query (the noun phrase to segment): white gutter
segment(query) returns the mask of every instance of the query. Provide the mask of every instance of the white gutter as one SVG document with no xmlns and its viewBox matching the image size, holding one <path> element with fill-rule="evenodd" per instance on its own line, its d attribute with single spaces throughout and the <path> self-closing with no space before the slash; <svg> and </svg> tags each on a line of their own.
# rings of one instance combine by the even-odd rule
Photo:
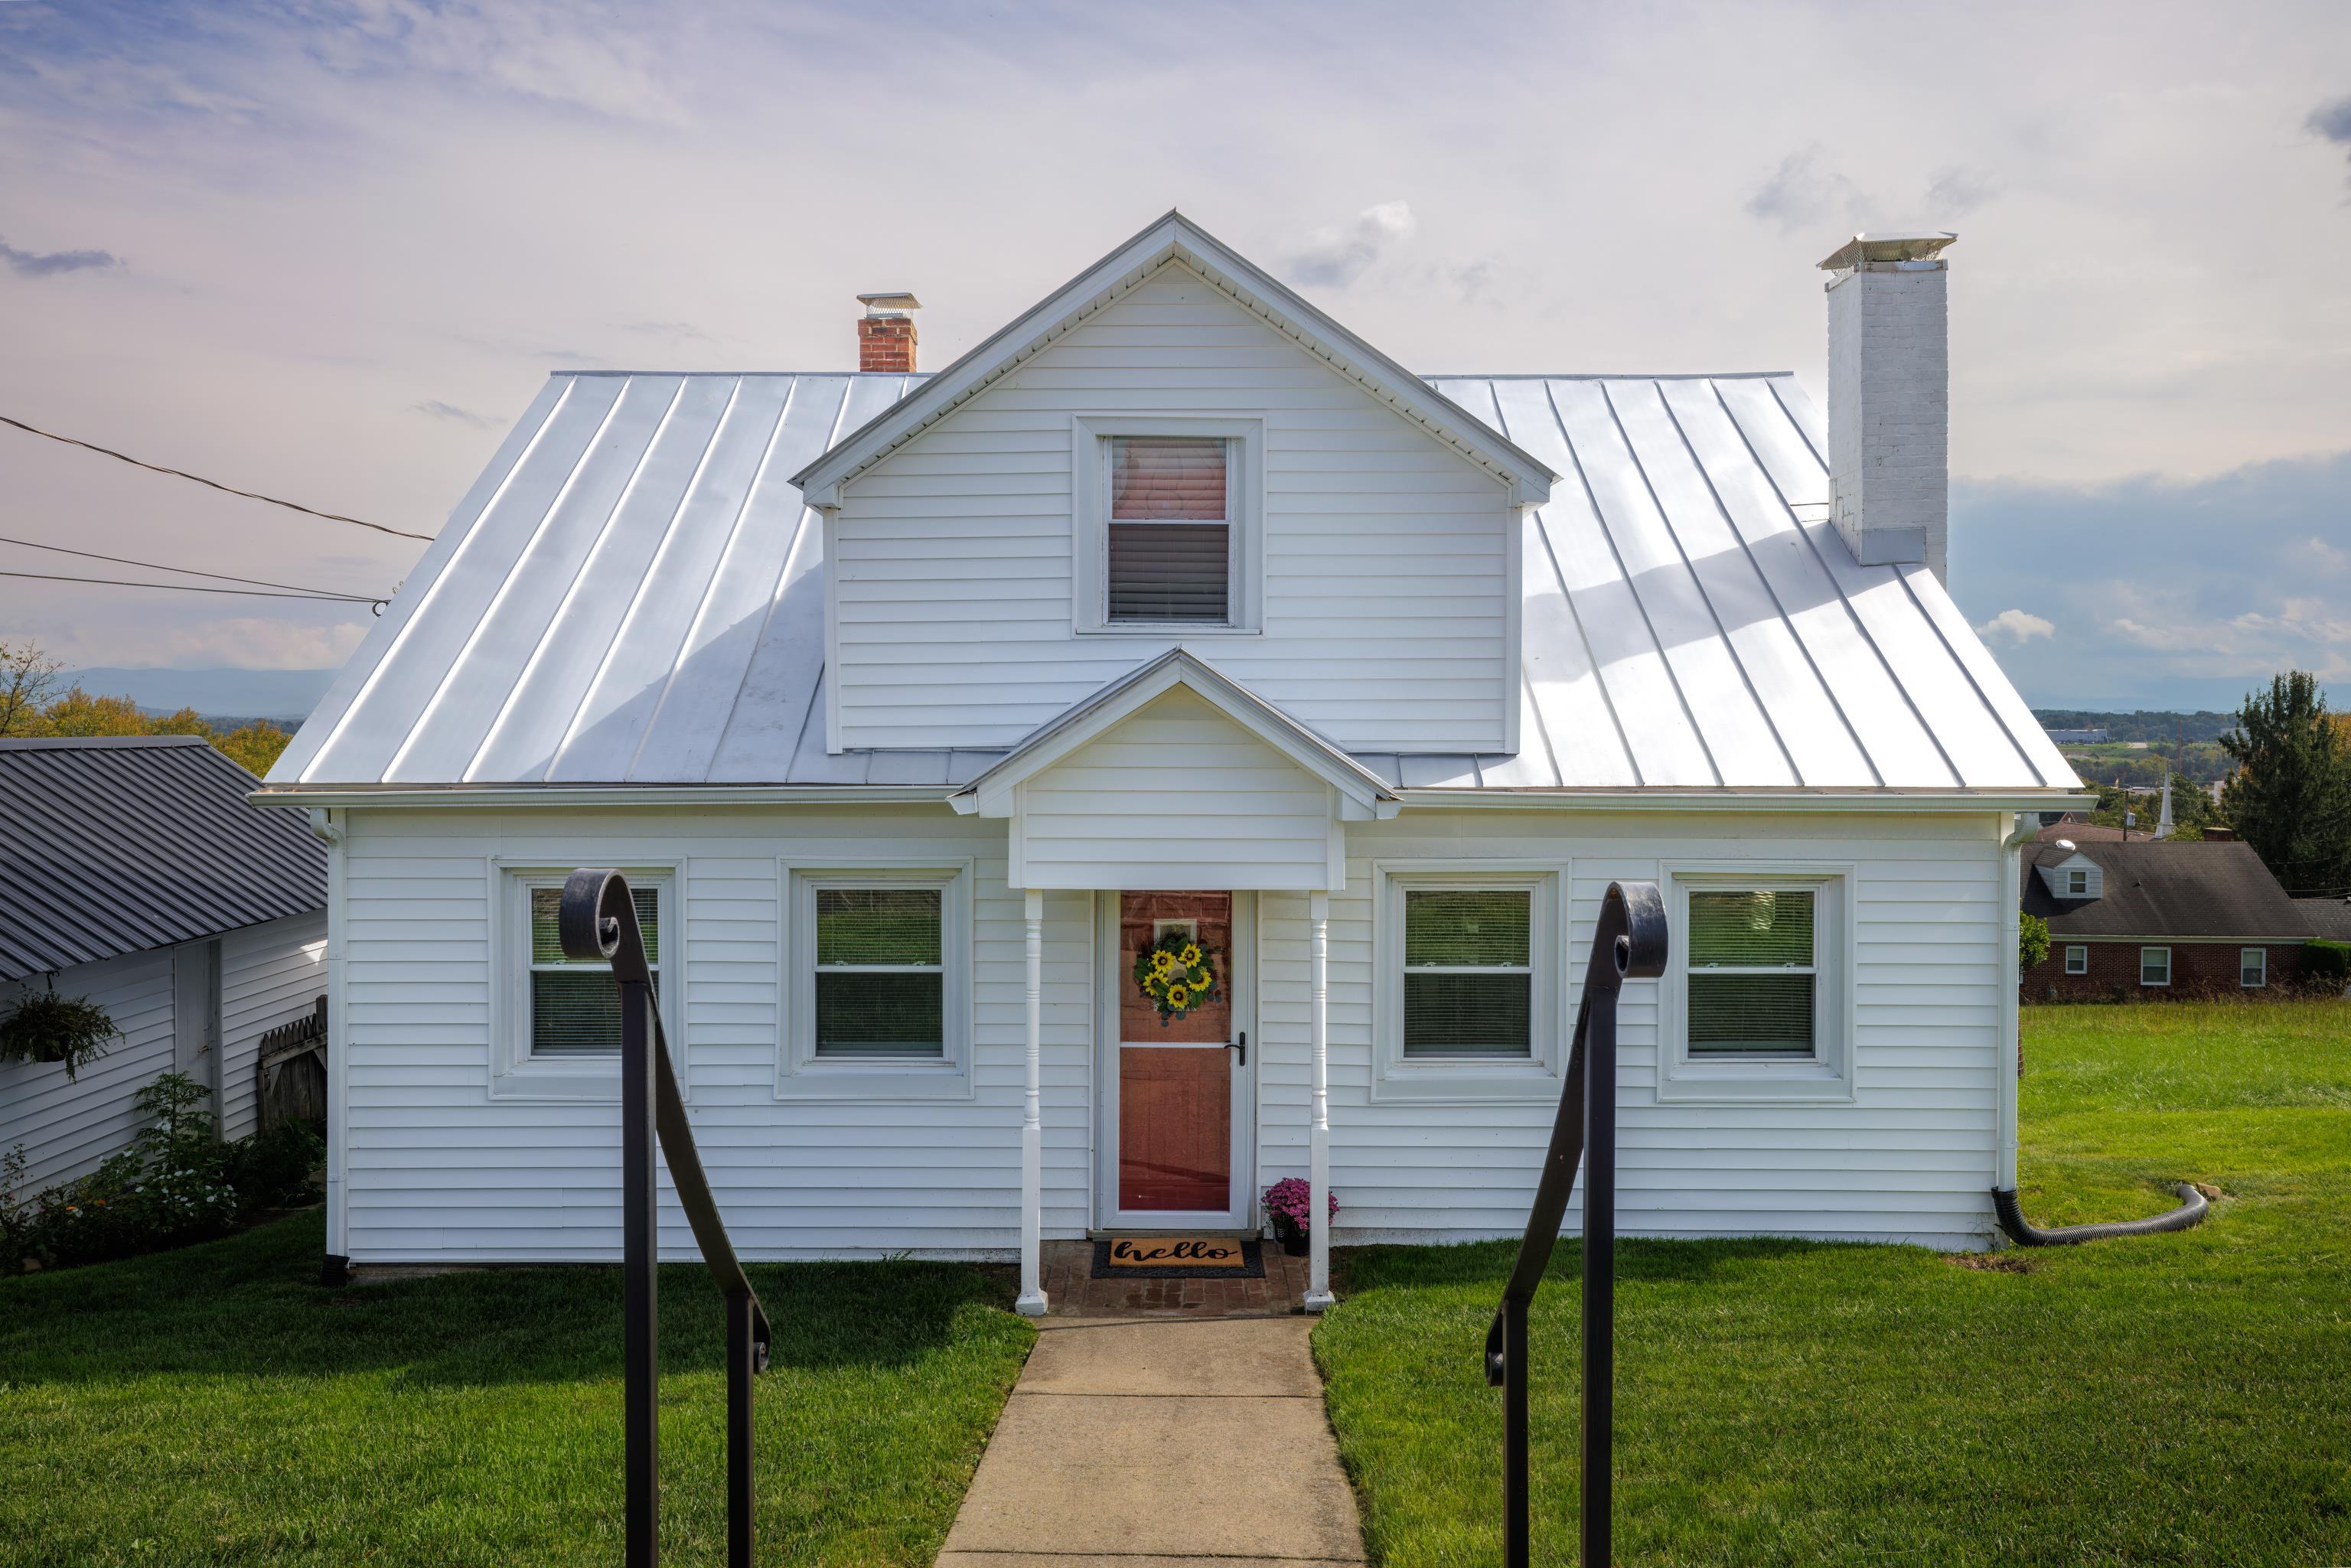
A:
<svg viewBox="0 0 2351 1568">
<path fill-rule="evenodd" d="M 1632 787 L 1621 789 L 1560 789 L 1404 788 L 1395 792 L 1405 807 L 1605 811 L 1705 811 L 1915 814 L 1950 811 L 2059 811 L 2095 806 L 2096 797 L 2055 790 L 2020 789 L 1982 791 L 1939 789 L 1667 789 Z"/>
<path fill-rule="evenodd" d="M 409 807 L 477 808 L 759 806 L 853 803 L 924 805 L 943 802 L 960 791 L 960 785 L 699 785 L 637 786 L 607 785 L 286 786 L 256 789 L 246 797 L 251 805 L 302 808 Z"/>
</svg>

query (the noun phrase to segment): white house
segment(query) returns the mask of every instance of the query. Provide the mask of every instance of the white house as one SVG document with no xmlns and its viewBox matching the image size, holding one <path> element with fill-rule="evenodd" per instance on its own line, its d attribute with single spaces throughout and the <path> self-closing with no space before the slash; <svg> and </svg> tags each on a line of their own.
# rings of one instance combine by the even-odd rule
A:
<svg viewBox="0 0 2351 1568">
<path fill-rule="evenodd" d="M 627 870 L 658 939 L 661 1003 L 702 1151 L 736 1241 L 752 1257 L 1025 1254 L 1034 1311 L 1036 1241 L 1110 1229 L 1255 1230 L 1261 1186 L 1327 1153 L 1340 1243 L 1510 1234 L 1521 1226 L 1555 1103 L 1590 920 L 1612 878 L 1657 878 L 1671 895 L 1674 967 L 1625 996 L 1620 1222 L 1655 1235 L 1777 1234 L 1981 1245 L 2012 1173 L 2017 813 L 2062 808 L 2079 785 L 1945 592 L 1945 235 L 1860 236 L 1831 256 L 1828 422 L 1788 375 L 1416 377 L 1181 215 L 1169 214 L 939 373 L 914 375 L 912 296 L 869 296 L 859 374 L 556 374 L 522 418 L 256 799 L 304 808 L 329 846 L 334 1117 L 329 1249 L 358 1262 L 613 1258 L 621 1229 L 610 981 L 564 966 L 547 930 L 554 883 L 581 863 Z M 1135 977 L 1158 939 L 1197 946 L 1217 983 L 1165 1016 Z"/>
<path fill-rule="evenodd" d="M 23 1197 L 86 1174 L 128 1145 L 142 1126 L 134 1096 L 164 1072 L 184 1071 L 214 1092 L 207 1103 L 224 1137 L 240 1137 L 256 1129 L 261 1037 L 309 1014 L 326 985 L 326 853 L 298 822 L 249 810 L 244 800 L 256 780 L 198 737 L 0 739 L 0 1020 L 30 993 L 85 998 L 106 1009 L 119 1035 L 101 1055 L 69 1076 L 63 1063 L 0 1061 L 0 1150 L 24 1153 Z"/>
</svg>

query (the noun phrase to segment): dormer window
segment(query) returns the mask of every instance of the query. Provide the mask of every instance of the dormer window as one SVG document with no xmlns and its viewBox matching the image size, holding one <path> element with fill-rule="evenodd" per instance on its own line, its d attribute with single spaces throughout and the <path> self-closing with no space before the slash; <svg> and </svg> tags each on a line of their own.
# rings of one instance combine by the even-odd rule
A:
<svg viewBox="0 0 2351 1568">
<path fill-rule="evenodd" d="M 1110 475 L 1106 561 L 1107 620 L 1111 624 L 1177 623 L 1223 625 L 1232 624 L 1233 541 L 1229 443 L 1221 437 L 1119 435 L 1107 439 Z"/>
<path fill-rule="evenodd" d="M 2067 872 L 2067 894 L 2072 896 L 2087 896 L 2089 890 L 2089 881 L 2087 869 L 2074 868 Z"/>
</svg>

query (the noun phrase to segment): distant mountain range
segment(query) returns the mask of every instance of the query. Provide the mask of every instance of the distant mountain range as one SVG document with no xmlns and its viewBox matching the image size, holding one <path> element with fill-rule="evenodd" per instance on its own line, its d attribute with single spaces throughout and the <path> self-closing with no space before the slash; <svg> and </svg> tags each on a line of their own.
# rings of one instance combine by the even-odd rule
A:
<svg viewBox="0 0 2351 1568">
<path fill-rule="evenodd" d="M 128 696 L 141 707 L 169 713 L 189 706 L 206 716 L 246 716 L 268 719 L 290 729 L 297 727 L 323 696 L 335 674 L 335 669 L 277 670 L 93 667 L 59 672 L 59 687 L 77 684 L 94 695 Z"/>
</svg>

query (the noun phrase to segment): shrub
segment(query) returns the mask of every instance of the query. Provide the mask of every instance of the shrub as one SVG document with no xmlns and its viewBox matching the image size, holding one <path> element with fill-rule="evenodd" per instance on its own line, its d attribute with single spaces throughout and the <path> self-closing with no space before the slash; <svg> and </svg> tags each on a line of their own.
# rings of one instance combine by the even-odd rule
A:
<svg viewBox="0 0 2351 1568">
<path fill-rule="evenodd" d="M 2020 971 L 2029 970 L 2046 959 L 2051 949 L 2051 933 L 2045 919 L 2027 913 L 2020 916 L 2019 951 Z"/>
<path fill-rule="evenodd" d="M 2304 975 L 2312 982 L 2331 982 L 2336 986 L 2351 983 L 2351 944 L 2313 938 L 2303 946 Z"/>
<path fill-rule="evenodd" d="M 289 1123 L 226 1145 L 214 1139 L 214 1119 L 201 1105 L 211 1092 L 182 1073 L 167 1073 L 138 1092 L 135 1103 L 150 1121 L 131 1146 L 77 1180 L 47 1189 L 27 1205 L 19 1196 L 24 1168 L 21 1148 L 0 1163 L 0 1245 L 12 1270 L 29 1258 L 51 1267 L 101 1261 L 227 1236 L 260 1210 L 301 1196 L 321 1145 L 309 1128 Z"/>
</svg>

